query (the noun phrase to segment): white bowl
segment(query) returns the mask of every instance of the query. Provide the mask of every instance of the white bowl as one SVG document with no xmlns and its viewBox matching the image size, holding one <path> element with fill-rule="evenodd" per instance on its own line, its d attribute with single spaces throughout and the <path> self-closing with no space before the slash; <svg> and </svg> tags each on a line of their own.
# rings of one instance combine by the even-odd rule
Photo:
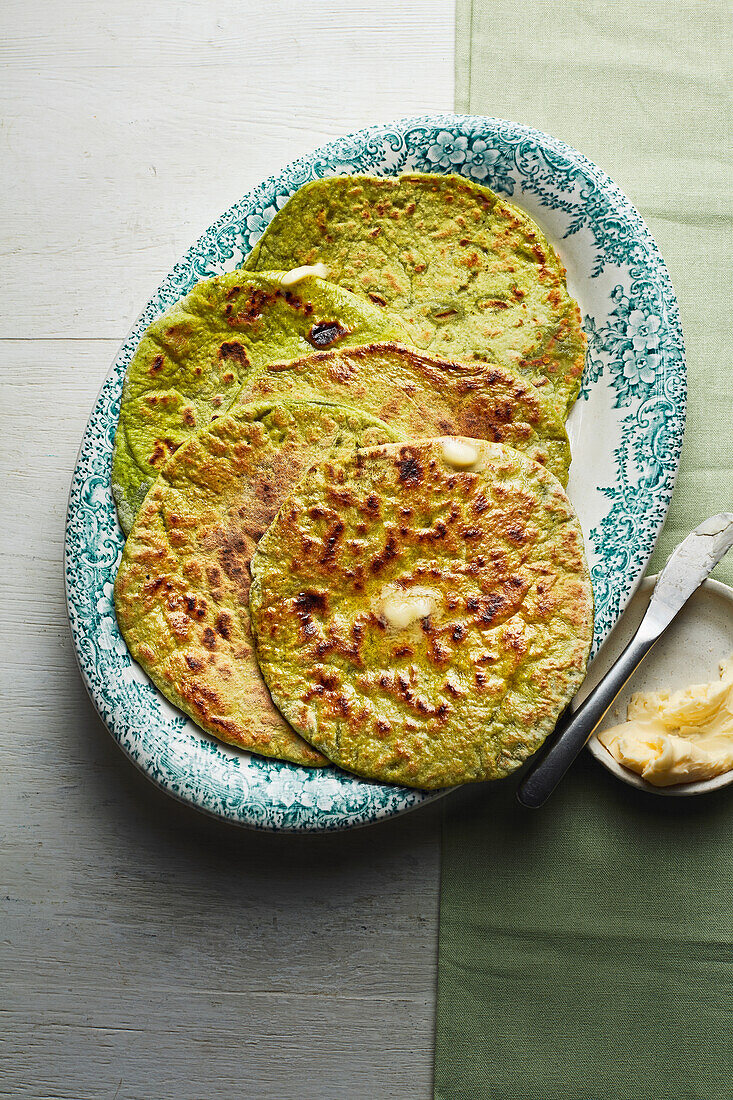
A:
<svg viewBox="0 0 733 1100">
<path fill-rule="evenodd" d="M 719 675 L 719 662 L 733 654 L 733 588 L 710 578 L 700 587 L 650 652 L 619 695 L 598 728 L 598 733 L 625 720 L 627 706 L 632 694 L 639 691 L 655 691 L 667 688 L 675 690 L 692 684 L 716 680 Z M 649 603 L 657 577 L 650 577 L 643 580 L 619 624 L 601 648 L 592 665 L 577 701 L 581 702 L 614 662 L 637 628 Z M 629 769 L 618 763 L 594 734 L 588 743 L 588 749 L 597 760 L 618 778 L 635 787 L 660 796 L 690 796 L 714 791 L 733 783 L 733 769 L 710 779 L 664 787 L 654 786 Z"/>
</svg>

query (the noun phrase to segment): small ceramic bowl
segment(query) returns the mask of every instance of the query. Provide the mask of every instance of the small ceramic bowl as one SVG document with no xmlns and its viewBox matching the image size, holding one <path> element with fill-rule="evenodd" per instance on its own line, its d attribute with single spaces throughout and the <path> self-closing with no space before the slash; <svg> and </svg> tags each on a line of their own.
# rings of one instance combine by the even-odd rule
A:
<svg viewBox="0 0 733 1100">
<path fill-rule="evenodd" d="M 710 578 L 700 587 L 650 652 L 619 695 L 598 728 L 600 732 L 624 721 L 631 695 L 640 691 L 675 690 L 694 684 L 718 679 L 720 662 L 733 654 L 733 588 Z M 619 624 L 602 647 L 591 667 L 578 702 L 588 694 L 615 660 L 635 632 L 646 610 L 657 578 L 650 577 L 643 580 Z M 664 787 L 654 786 L 629 769 L 618 763 L 594 734 L 588 743 L 588 749 L 599 762 L 617 777 L 630 785 L 660 796 L 689 796 L 711 792 L 733 783 L 733 769 L 711 779 Z"/>
</svg>

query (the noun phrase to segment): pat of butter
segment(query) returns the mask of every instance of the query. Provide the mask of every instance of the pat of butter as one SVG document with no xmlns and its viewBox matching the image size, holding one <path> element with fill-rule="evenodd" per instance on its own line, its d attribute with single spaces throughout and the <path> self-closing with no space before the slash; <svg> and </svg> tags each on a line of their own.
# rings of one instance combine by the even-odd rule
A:
<svg viewBox="0 0 733 1100">
<path fill-rule="evenodd" d="M 454 438 L 446 438 L 442 444 L 443 457 L 447 463 L 457 469 L 468 469 L 477 464 L 479 457 L 479 452 L 474 446 L 462 440 Z"/>
<path fill-rule="evenodd" d="M 649 782 L 658 786 L 667 786 L 710 778 L 733 769 L 733 656 L 720 665 L 720 680 L 704 684 L 697 684 L 676 692 L 636 693 L 628 705 L 626 722 L 598 734 L 598 739 L 618 762 L 636 772 Z"/>
<path fill-rule="evenodd" d="M 377 607 L 378 612 L 392 629 L 405 629 L 417 622 L 435 613 L 441 602 L 441 594 L 436 590 L 425 587 L 416 587 L 409 589 L 404 589 L 394 585 L 388 585 L 382 590 Z"/>
<path fill-rule="evenodd" d="M 327 278 L 329 274 L 329 268 L 324 264 L 319 262 L 313 265 L 304 265 L 291 270 L 283 274 L 280 279 L 281 286 L 291 286 L 309 277 Z"/>
</svg>

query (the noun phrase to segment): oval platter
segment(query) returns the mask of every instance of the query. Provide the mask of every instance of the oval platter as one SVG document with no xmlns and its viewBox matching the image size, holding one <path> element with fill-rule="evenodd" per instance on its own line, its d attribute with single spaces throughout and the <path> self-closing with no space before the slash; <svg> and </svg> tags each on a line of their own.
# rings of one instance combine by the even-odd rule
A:
<svg viewBox="0 0 733 1100">
<path fill-rule="evenodd" d="M 581 394 L 567 423 L 574 457 L 568 489 L 584 531 L 596 602 L 594 653 L 613 626 L 639 583 L 667 511 L 677 471 L 685 421 L 686 386 L 683 339 L 676 300 L 665 265 L 646 225 L 627 198 L 599 168 L 564 143 L 528 127 L 485 117 L 438 115 L 376 125 L 323 146 L 257 186 L 215 222 L 166 277 L 141 314 L 112 365 L 85 430 L 71 486 L 66 532 L 65 573 L 70 624 L 81 674 L 99 714 L 121 748 L 146 775 L 168 793 L 210 814 L 256 829 L 326 831 L 368 824 L 417 807 L 442 795 L 363 781 L 336 770 L 311 770 L 250 755 L 215 741 L 169 704 L 134 663 L 119 632 L 113 608 L 113 584 L 123 544 L 110 489 L 111 458 L 124 374 L 145 328 L 201 280 L 239 267 L 273 216 L 302 184 L 321 176 L 360 173 L 393 175 L 408 171 L 456 172 L 494 189 L 530 213 L 553 242 L 568 270 L 568 286 L 580 305 L 589 345 Z"/>
</svg>

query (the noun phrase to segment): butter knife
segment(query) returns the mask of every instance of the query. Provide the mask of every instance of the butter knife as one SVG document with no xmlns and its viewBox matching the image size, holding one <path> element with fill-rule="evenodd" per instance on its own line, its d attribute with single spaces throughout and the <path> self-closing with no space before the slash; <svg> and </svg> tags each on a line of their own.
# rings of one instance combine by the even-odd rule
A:
<svg viewBox="0 0 733 1100">
<path fill-rule="evenodd" d="M 552 745 L 542 758 L 526 774 L 517 791 L 517 798 L 522 805 L 535 809 L 543 804 L 561 780 L 603 718 L 616 697 L 649 651 L 687 601 L 733 545 L 733 512 L 726 512 L 707 519 L 683 540 L 672 553 L 657 581 L 647 610 L 635 635 L 606 675 L 576 711 L 568 714 L 558 725 Z"/>
</svg>

